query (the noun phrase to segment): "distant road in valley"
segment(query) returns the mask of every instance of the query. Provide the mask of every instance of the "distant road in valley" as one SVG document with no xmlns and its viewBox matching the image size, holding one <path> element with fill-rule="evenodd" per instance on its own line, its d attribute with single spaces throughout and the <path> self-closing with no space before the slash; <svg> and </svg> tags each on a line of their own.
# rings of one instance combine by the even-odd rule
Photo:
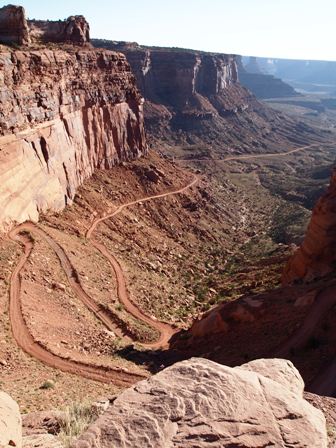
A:
<svg viewBox="0 0 336 448">
<path fill-rule="evenodd" d="M 176 159 L 176 161 L 191 162 L 195 161 L 200 162 L 204 161 L 205 162 L 211 161 L 218 162 L 246 160 L 255 159 L 283 157 L 318 146 L 322 145 L 319 143 L 315 143 L 313 144 L 304 146 L 293 149 L 286 152 L 278 153 L 253 154 L 230 156 L 222 158 L 208 158 L 192 159 L 194 158 L 186 159 Z"/>
</svg>

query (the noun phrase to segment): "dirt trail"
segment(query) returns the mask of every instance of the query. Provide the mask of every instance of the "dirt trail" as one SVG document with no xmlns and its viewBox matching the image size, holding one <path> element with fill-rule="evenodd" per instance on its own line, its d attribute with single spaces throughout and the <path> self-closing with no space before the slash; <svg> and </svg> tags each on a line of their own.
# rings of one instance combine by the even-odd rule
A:
<svg viewBox="0 0 336 448">
<path fill-rule="evenodd" d="M 145 375 L 125 371 L 121 369 L 104 366 L 93 365 L 61 357 L 51 352 L 33 338 L 28 329 L 22 313 L 20 296 L 21 292 L 21 273 L 33 249 L 33 241 L 26 233 L 34 233 L 46 241 L 58 257 L 72 289 L 78 297 L 93 314 L 109 329 L 123 337 L 128 337 L 115 325 L 112 313 L 98 304 L 85 292 L 80 283 L 78 275 L 75 269 L 63 248 L 49 235 L 34 223 L 27 222 L 18 226 L 9 233 L 9 238 L 17 242 L 21 242 L 24 247 L 24 251 L 10 277 L 10 320 L 13 335 L 18 345 L 27 353 L 42 362 L 52 367 L 57 368 L 65 372 L 77 374 L 87 378 L 102 382 L 112 382 L 118 385 L 127 386 L 146 377 Z M 193 180 L 185 186 L 179 189 L 143 198 L 121 205 L 111 214 L 95 220 L 87 233 L 87 237 L 108 261 L 116 275 L 118 296 L 128 312 L 136 318 L 150 325 L 161 333 L 158 341 L 150 344 L 142 344 L 154 348 L 164 347 L 177 329 L 165 323 L 156 321 L 142 312 L 129 298 L 123 271 L 118 261 L 107 250 L 103 245 L 92 238 L 92 234 L 99 223 L 120 213 L 125 208 L 143 202 L 181 193 L 191 187 L 198 181 L 198 177 L 194 176 Z"/>
<path fill-rule="evenodd" d="M 50 366 L 67 372 L 77 374 L 95 380 L 105 382 L 112 382 L 122 385 L 127 385 L 142 379 L 143 375 L 124 371 L 120 369 L 87 364 L 69 359 L 63 358 L 50 352 L 33 338 L 28 329 L 22 314 L 20 297 L 21 291 L 21 272 L 31 253 L 33 246 L 33 241 L 22 232 L 35 233 L 46 241 L 54 251 L 58 257 L 72 289 L 87 307 L 106 327 L 125 338 L 127 335 L 121 332 L 114 322 L 113 317 L 109 311 L 98 304 L 85 292 L 80 283 L 78 276 L 65 251 L 54 239 L 35 224 L 28 222 L 18 226 L 9 233 L 9 237 L 15 241 L 20 241 L 24 246 L 24 252 L 11 276 L 10 285 L 10 317 L 13 335 L 19 346 L 30 355 Z M 150 196 L 129 202 L 121 205 L 113 212 L 95 220 L 87 231 L 86 236 L 92 244 L 106 259 L 115 273 L 118 297 L 128 313 L 149 325 L 160 333 L 159 339 L 153 343 L 143 345 L 153 348 L 165 347 L 177 329 L 166 323 L 158 321 L 148 316 L 135 304 L 130 300 L 124 273 L 117 259 L 108 251 L 104 245 L 94 239 L 93 235 L 98 225 L 122 212 L 126 208 L 141 203 L 181 193 L 193 186 L 199 179 L 195 175 L 191 182 L 182 188 Z M 336 288 L 322 292 L 319 300 L 301 328 L 279 352 L 284 353 L 292 347 L 301 345 L 309 336 L 314 327 L 336 300 Z M 223 161 L 272 157 L 282 157 L 319 145 L 312 144 L 282 153 L 233 156 L 218 160 Z M 329 390 L 333 389 L 334 379 L 336 372 L 336 360 L 319 380 L 320 387 Z M 198 159 L 202 162 L 206 159 Z"/>
<path fill-rule="evenodd" d="M 239 160 L 245 160 L 261 158 L 273 158 L 287 156 L 307 149 L 321 145 L 317 143 L 312 144 L 304 146 L 290 150 L 286 152 L 278 153 L 252 154 L 231 156 L 223 158 L 218 158 L 188 159 L 177 159 L 177 161 L 181 161 L 185 162 L 196 161 L 202 162 L 203 161 L 212 161 L 217 162 L 222 161 L 220 162 Z"/>
<path fill-rule="evenodd" d="M 76 374 L 94 380 L 108 383 L 112 382 L 121 386 L 127 386 L 146 377 L 143 375 L 126 372 L 121 369 L 97 366 L 76 361 L 56 355 L 44 347 L 33 338 L 28 329 L 22 313 L 20 296 L 21 292 L 21 272 L 30 255 L 34 244 L 28 236 L 19 232 L 27 231 L 36 230 L 35 225 L 27 223 L 20 226 L 11 231 L 9 235 L 12 240 L 21 242 L 24 246 L 24 252 L 21 257 L 11 276 L 10 283 L 10 307 L 9 312 L 12 331 L 14 337 L 18 345 L 27 353 L 36 359 L 49 366 L 70 373 Z"/>
<path fill-rule="evenodd" d="M 176 328 L 166 323 L 158 321 L 144 314 L 140 308 L 130 300 L 125 278 L 124 273 L 117 259 L 107 250 L 105 246 L 94 239 L 93 234 L 99 224 L 115 216 L 121 212 L 126 208 L 134 205 L 148 201 L 182 193 L 194 185 L 198 181 L 198 177 L 194 176 L 193 180 L 187 185 L 182 188 L 168 192 L 150 196 L 142 199 L 134 200 L 120 206 L 112 213 L 96 219 L 88 230 L 86 236 L 97 250 L 106 258 L 114 271 L 117 283 L 117 292 L 119 300 L 124 306 L 127 312 L 137 319 L 142 321 L 149 325 L 160 333 L 159 339 L 153 343 L 143 344 L 151 348 L 158 348 L 167 346 L 170 339 L 177 330 Z"/>
</svg>

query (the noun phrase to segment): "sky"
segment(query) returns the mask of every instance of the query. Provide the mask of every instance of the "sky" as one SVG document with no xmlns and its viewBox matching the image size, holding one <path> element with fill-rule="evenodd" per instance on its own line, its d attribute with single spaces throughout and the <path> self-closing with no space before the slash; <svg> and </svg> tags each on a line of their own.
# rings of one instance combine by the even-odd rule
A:
<svg viewBox="0 0 336 448">
<path fill-rule="evenodd" d="M 137 42 L 144 45 L 172 46 L 217 52 L 279 58 L 336 60 L 336 0 L 28 0 L 6 1 L 0 0 L 0 6 L 13 3 L 24 6 L 28 17 L 40 19 L 63 19 L 70 15 L 83 14 L 90 23 L 91 37 Z"/>
</svg>

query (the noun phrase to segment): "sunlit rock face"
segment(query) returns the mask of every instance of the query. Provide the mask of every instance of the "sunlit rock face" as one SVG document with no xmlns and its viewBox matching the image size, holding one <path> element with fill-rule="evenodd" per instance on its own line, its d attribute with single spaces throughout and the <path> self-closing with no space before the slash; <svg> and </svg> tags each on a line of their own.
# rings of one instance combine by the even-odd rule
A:
<svg viewBox="0 0 336 448">
<path fill-rule="evenodd" d="M 30 35 L 30 39 L 33 41 L 42 42 L 59 42 L 70 43 L 82 46 L 89 44 L 90 40 L 90 28 L 88 23 L 83 16 L 70 16 L 67 20 L 59 21 L 29 20 L 28 23 Z"/>
<path fill-rule="evenodd" d="M 24 8 L 20 6 L 8 5 L 0 9 L 0 43 L 9 44 L 23 45 L 27 45 L 30 43 L 29 30 Z"/>
<path fill-rule="evenodd" d="M 335 270 L 336 262 L 336 170 L 334 169 L 328 190 L 318 201 L 313 210 L 312 215 L 304 240 L 302 244 L 289 261 L 283 273 L 283 281 L 285 284 L 300 280 L 311 280 L 325 275 Z"/>
<path fill-rule="evenodd" d="M 74 444 L 74 448 L 101 448 L 105 447 L 124 448 L 140 447 L 145 448 L 165 448 L 169 447 L 202 448 L 239 447 L 243 448 L 270 447 L 307 447 L 322 448 L 327 447 L 326 423 L 323 414 L 303 399 L 303 381 L 298 372 L 290 361 L 278 359 L 264 359 L 253 361 L 240 367 L 232 368 L 201 358 L 193 358 L 175 364 L 150 378 L 137 384 L 119 395 L 108 409 Z"/>
<path fill-rule="evenodd" d="M 6 51 L 0 52 L 0 223 L 2 230 L 15 222 L 38 219 L 39 213 L 48 209 L 59 210 L 72 201 L 77 187 L 97 169 L 110 168 L 121 161 L 136 158 L 147 152 L 143 124 L 143 100 L 136 87 L 135 80 L 124 55 L 104 50 L 81 49 L 74 47 L 68 50 Z"/>
</svg>

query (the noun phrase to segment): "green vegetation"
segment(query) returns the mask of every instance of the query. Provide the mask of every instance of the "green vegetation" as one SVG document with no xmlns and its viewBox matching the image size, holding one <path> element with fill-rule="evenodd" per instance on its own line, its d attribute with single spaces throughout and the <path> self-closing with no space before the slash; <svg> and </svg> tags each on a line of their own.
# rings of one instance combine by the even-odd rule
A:
<svg viewBox="0 0 336 448">
<path fill-rule="evenodd" d="M 45 390 L 51 389 L 55 388 L 55 382 L 52 380 L 49 379 L 45 381 L 44 382 L 40 387 L 40 389 Z"/>
<path fill-rule="evenodd" d="M 60 421 L 60 425 L 61 429 L 59 435 L 61 442 L 65 448 L 70 448 L 74 439 L 84 432 L 90 424 L 92 422 L 97 418 L 98 414 L 96 410 L 87 402 L 75 402 L 66 407 Z"/>
</svg>

